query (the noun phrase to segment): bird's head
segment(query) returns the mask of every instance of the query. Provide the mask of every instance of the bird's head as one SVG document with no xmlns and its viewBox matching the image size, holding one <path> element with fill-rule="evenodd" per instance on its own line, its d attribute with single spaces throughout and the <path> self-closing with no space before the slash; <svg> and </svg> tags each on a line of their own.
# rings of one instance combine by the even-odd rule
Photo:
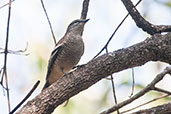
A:
<svg viewBox="0 0 171 114">
<path fill-rule="evenodd" d="M 88 19 L 78 19 L 73 21 L 69 24 L 69 25 L 67 29 L 67 32 L 77 32 L 81 34 L 81 36 L 84 28 L 85 23 L 90 20 Z"/>
</svg>

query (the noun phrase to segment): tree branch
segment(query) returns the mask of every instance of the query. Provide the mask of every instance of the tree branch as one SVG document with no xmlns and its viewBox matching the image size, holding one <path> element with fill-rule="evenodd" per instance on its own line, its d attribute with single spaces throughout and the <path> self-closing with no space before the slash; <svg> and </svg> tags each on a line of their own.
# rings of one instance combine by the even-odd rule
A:
<svg viewBox="0 0 171 114">
<path fill-rule="evenodd" d="M 102 114 L 108 114 L 117 110 L 124 106 L 125 106 L 130 103 L 134 101 L 148 92 L 152 90 L 155 90 L 155 85 L 164 78 L 165 75 L 171 72 L 171 67 L 166 67 L 164 71 L 157 75 L 155 79 L 148 85 L 142 90 L 140 91 L 132 97 L 118 104 L 117 104 L 111 108 L 101 113 Z M 170 95 L 171 95 L 171 93 L 167 93 Z"/>
<path fill-rule="evenodd" d="M 161 99 L 169 96 L 168 94 L 164 95 L 163 95 L 153 99 L 149 101 L 139 105 L 135 107 L 122 112 L 120 113 L 122 114 L 136 109 L 143 106 L 153 102 Z"/>
<path fill-rule="evenodd" d="M 132 0 L 121 0 L 125 6 L 127 10 L 131 16 L 132 18 L 135 22 L 138 27 L 141 28 L 146 32 L 152 35 L 156 33 L 167 32 L 171 32 L 171 25 L 154 25 L 145 20 L 140 14 L 136 8 L 131 1 Z"/>
<path fill-rule="evenodd" d="M 171 112 L 171 103 L 167 103 L 169 104 L 166 104 L 155 107 L 148 109 L 138 111 L 134 113 L 131 114 L 170 114 Z"/>
<path fill-rule="evenodd" d="M 18 111 L 18 114 L 24 114 L 33 113 L 31 114 L 51 113 L 55 110 L 54 109 L 67 100 L 71 97 L 88 88 L 102 79 L 108 76 L 113 73 L 114 73 L 130 68 L 143 65 L 144 64 L 150 61 L 160 61 L 165 62 L 171 64 L 171 33 L 166 33 L 168 34 L 162 35 L 158 34 L 154 35 L 150 38 L 148 38 L 144 41 L 124 49 L 121 49 L 108 54 L 105 54 L 94 59 L 89 62 L 81 67 L 70 73 L 64 76 L 58 80 L 48 88 L 43 91 L 33 99 L 26 104 L 23 108 Z"/>
</svg>

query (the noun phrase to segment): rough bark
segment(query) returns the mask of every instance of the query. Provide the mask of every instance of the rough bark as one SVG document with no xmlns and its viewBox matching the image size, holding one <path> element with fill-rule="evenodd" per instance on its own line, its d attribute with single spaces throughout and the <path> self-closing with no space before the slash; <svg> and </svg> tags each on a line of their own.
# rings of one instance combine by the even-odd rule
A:
<svg viewBox="0 0 171 114">
<path fill-rule="evenodd" d="M 132 113 L 133 114 L 171 114 L 171 103 L 167 103 L 169 104 L 166 104 L 155 107 L 148 109 L 142 110 Z"/>
<path fill-rule="evenodd" d="M 168 34 L 162 35 L 158 34 L 154 35 L 150 38 L 148 38 L 144 41 L 129 47 L 112 52 L 107 55 L 107 54 L 102 55 L 97 58 L 92 60 L 83 66 L 66 75 L 58 80 L 51 86 L 43 91 L 33 99 L 31 100 L 18 111 L 18 114 L 48 114 L 53 112 L 55 108 L 71 97 L 88 88 L 100 80 L 104 78 L 113 73 L 114 73 L 130 68 L 143 65 L 144 64 L 150 61 L 160 61 L 165 62 L 171 64 L 171 33 L 166 33 Z"/>
</svg>

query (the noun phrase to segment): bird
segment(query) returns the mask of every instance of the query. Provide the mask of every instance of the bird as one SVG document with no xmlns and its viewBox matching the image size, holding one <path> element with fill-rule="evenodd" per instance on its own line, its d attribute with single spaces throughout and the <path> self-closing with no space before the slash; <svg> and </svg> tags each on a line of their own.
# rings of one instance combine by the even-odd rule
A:
<svg viewBox="0 0 171 114">
<path fill-rule="evenodd" d="M 47 72 L 46 77 L 46 81 L 44 86 L 42 90 L 43 90 L 48 87 L 53 83 L 59 79 L 61 77 L 68 73 L 71 69 L 77 65 L 80 59 L 84 52 L 84 43 L 82 37 L 83 32 L 85 23 L 89 21 L 89 19 L 77 19 L 73 21 L 72 21 L 67 28 L 66 32 L 64 35 L 58 42 L 51 53 L 50 58 L 48 64 Z"/>
</svg>

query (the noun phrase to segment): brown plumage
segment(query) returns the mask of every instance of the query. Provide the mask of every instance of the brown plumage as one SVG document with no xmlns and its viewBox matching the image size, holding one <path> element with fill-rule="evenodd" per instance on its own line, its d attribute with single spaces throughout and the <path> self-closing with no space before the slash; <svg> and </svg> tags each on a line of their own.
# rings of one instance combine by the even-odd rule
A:
<svg viewBox="0 0 171 114">
<path fill-rule="evenodd" d="M 78 19 L 76 20 L 75 20 L 69 25 L 65 34 L 59 41 L 56 45 L 54 49 L 51 54 L 49 61 L 47 74 L 46 77 L 46 82 L 43 88 L 44 89 L 51 85 L 53 83 L 61 77 L 66 73 L 70 71 L 79 61 L 84 52 L 84 44 L 82 39 L 82 35 L 85 23 L 90 19 Z"/>
</svg>

